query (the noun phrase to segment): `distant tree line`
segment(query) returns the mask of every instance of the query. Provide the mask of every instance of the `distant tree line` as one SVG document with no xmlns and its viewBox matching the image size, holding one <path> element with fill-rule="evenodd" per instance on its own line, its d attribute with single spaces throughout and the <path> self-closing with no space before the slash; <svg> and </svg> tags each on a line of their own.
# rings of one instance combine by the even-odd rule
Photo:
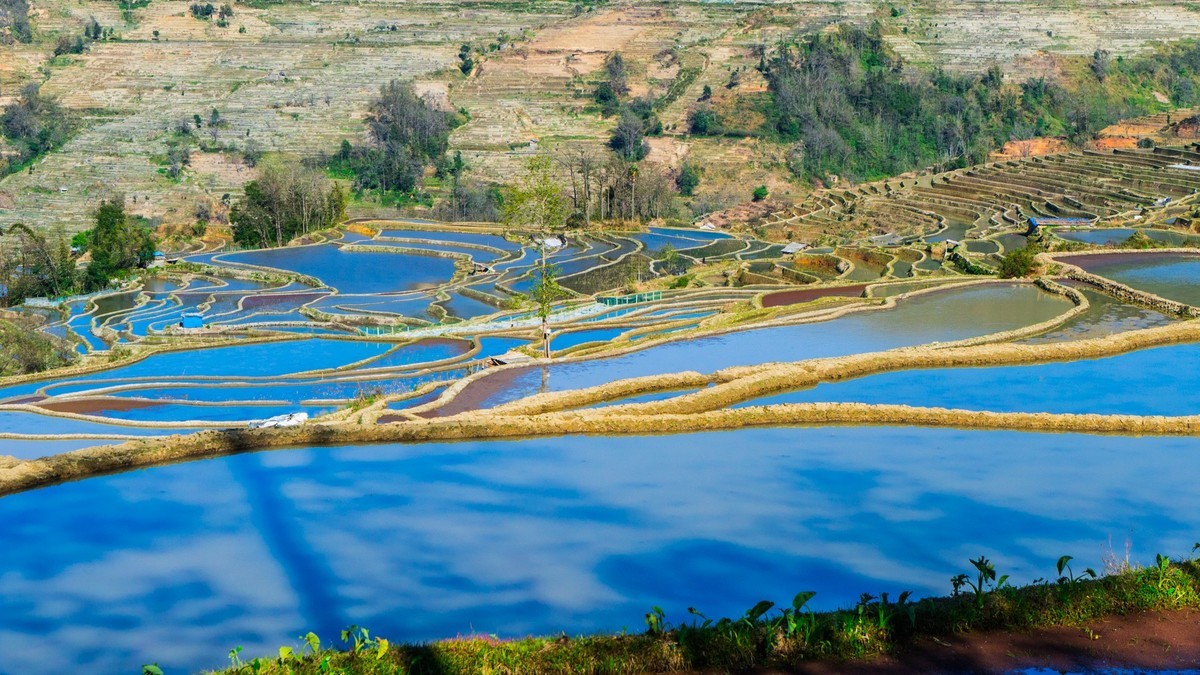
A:
<svg viewBox="0 0 1200 675">
<path fill-rule="evenodd" d="M 623 159 L 632 162 L 639 162 L 649 154 L 649 145 L 644 138 L 663 134 L 663 126 L 655 111 L 653 102 L 648 98 L 626 99 L 630 91 L 628 84 L 628 69 L 623 55 L 618 51 L 612 51 L 606 59 L 604 72 L 607 78 L 599 83 L 594 91 L 593 98 L 600 107 L 602 117 L 618 116 L 617 124 L 609 140 L 609 147 Z"/>
<path fill-rule="evenodd" d="M 210 20 L 215 16 L 217 20 L 216 23 L 219 27 L 228 27 L 228 19 L 234 17 L 234 12 L 231 6 L 227 4 L 223 4 L 218 7 L 210 3 L 194 3 L 189 7 L 189 11 L 193 17 L 202 20 Z"/>
<path fill-rule="evenodd" d="M 497 186 L 463 178 L 462 173 L 461 156 L 457 154 L 459 168 L 454 169 L 451 175 L 452 180 L 445 198 L 434 205 L 432 215 L 436 218 L 449 221 L 464 221 L 493 222 L 499 220 L 504 202 L 503 191 Z"/>
<path fill-rule="evenodd" d="M 85 25 L 83 33 L 73 35 L 66 33 L 60 34 L 53 51 L 54 57 L 71 54 L 82 54 L 92 42 L 111 38 L 113 34 L 113 29 L 104 27 L 92 16 Z"/>
<path fill-rule="evenodd" d="M 76 359 L 76 355 L 67 342 L 38 331 L 31 321 L 19 319 L 0 320 L 0 376 L 28 374 L 68 365 Z"/>
<path fill-rule="evenodd" d="M 0 235 L 0 286 L 4 288 L 3 299 L 5 306 L 17 305 L 29 297 L 62 297 L 80 289 L 80 280 L 76 271 L 76 263 L 66 236 L 60 231 L 51 238 L 32 230 L 18 222 Z"/>
<path fill-rule="evenodd" d="M 104 288 L 112 278 L 120 276 L 134 269 L 144 267 L 153 260 L 155 249 L 150 227 L 138 219 L 129 217 L 124 211 L 124 197 L 105 200 L 96 211 L 94 228 L 84 233 L 78 243 L 82 243 L 91 256 L 91 260 L 85 269 L 82 290 L 88 292 Z"/>
<path fill-rule="evenodd" d="M 32 41 L 33 33 L 29 18 L 29 5 L 27 0 L 0 0 L 0 44 L 10 44 L 14 42 L 28 43 Z"/>
<path fill-rule="evenodd" d="M 565 189 L 570 205 L 568 224 L 574 227 L 589 227 L 594 220 L 649 220 L 663 218 L 690 218 L 677 198 L 681 195 L 690 196 L 701 181 L 701 173 L 695 165 L 685 164 L 677 170 L 651 163 L 630 161 L 617 152 L 605 152 L 584 145 L 569 145 L 558 150 L 555 155 L 559 169 L 566 176 Z"/>
<path fill-rule="evenodd" d="M 840 24 L 837 29 L 781 43 L 772 50 L 763 50 L 759 68 L 768 81 L 770 96 L 761 111 L 769 121 L 756 133 L 790 144 L 786 165 L 800 178 L 842 176 L 857 180 L 875 179 L 925 167 L 950 170 L 986 160 L 989 152 L 1009 141 L 1042 136 L 1064 136 L 1079 143 L 1110 123 L 1162 108 L 1147 92 L 1166 92 L 1175 106 L 1192 106 L 1200 102 L 1200 45 L 1191 40 L 1160 47 L 1151 54 L 1128 58 L 1112 58 L 1105 50 L 1095 50 L 1085 70 L 1062 83 L 1038 77 L 1018 83 L 1006 82 L 999 66 L 980 73 L 952 73 L 939 69 L 926 70 L 907 67 L 883 40 L 879 23 L 866 28 Z M 698 135 L 719 135 L 727 132 L 719 111 L 703 96 L 689 114 L 689 132 Z"/>
<path fill-rule="evenodd" d="M 764 67 L 774 101 L 769 115 L 779 138 L 795 144 L 788 162 L 794 172 L 804 175 L 836 174 L 865 179 L 898 174 L 915 167 L 935 165 L 946 169 L 982 161 L 989 152 L 1024 124 L 1032 125 L 1047 112 L 1063 114 L 1062 103 L 1041 97 L 1035 100 L 1052 107 L 1032 110 L 1035 98 L 1018 96 L 1006 88 L 998 67 L 978 75 L 961 75 L 940 71 L 907 71 L 883 40 L 877 26 L 867 30 L 842 24 L 836 32 L 808 36 L 801 41 L 780 45 Z"/>
</svg>

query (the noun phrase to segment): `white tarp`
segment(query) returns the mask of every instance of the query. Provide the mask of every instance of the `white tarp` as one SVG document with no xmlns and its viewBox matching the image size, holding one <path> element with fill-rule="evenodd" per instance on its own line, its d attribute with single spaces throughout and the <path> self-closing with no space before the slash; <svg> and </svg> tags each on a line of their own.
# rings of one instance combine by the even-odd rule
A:
<svg viewBox="0 0 1200 675">
<path fill-rule="evenodd" d="M 297 426 L 308 420 L 309 415 L 305 412 L 298 412 L 273 417 L 262 420 L 254 421 L 249 424 L 249 429 L 272 428 L 279 428 Z"/>
</svg>

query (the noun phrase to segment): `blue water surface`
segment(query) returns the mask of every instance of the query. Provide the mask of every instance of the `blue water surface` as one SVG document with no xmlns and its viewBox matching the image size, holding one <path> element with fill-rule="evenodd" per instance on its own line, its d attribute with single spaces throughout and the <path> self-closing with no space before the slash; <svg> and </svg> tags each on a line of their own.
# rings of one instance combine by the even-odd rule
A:
<svg viewBox="0 0 1200 675">
<path fill-rule="evenodd" d="M 791 361 L 875 351 L 936 341 L 950 341 L 993 333 L 1047 320 L 1069 309 L 1071 304 L 1061 297 L 1049 295 L 1030 285 L 982 285 L 930 293 L 901 300 L 895 309 L 864 312 L 825 322 L 757 329 L 669 343 L 615 357 L 563 363 L 502 373 L 502 386 L 483 378 L 471 386 L 488 391 L 479 407 L 489 407 L 548 390 L 556 391 L 596 386 L 620 379 L 687 371 L 713 372 L 727 367 Z"/>
<path fill-rule="evenodd" d="M 1184 460 L 1200 452 L 1200 439 L 1111 437 L 905 428 L 757 428 L 657 437 L 573 437 L 507 441 L 369 446 L 264 452 L 91 479 L 0 499 L 0 580 L 0 645 L 13 672 L 136 672 L 143 663 L 157 662 L 173 673 L 222 666 L 229 648 L 243 646 L 247 655 L 269 655 L 310 629 L 328 641 L 352 623 L 394 640 L 424 640 L 474 633 L 512 635 L 642 630 L 642 615 L 656 604 L 677 622 L 691 605 L 711 616 L 737 616 L 762 598 L 786 604 L 798 590 L 816 590 L 815 608 L 852 605 L 861 592 L 946 594 L 950 575 L 969 570 L 968 558 L 986 555 L 1017 584 L 1052 575 L 1059 555 L 1074 554 L 1077 567 L 1100 567 L 1104 549 L 1131 543 L 1132 563 L 1152 562 L 1155 552 L 1184 556 L 1194 542 L 1200 503 L 1200 464 Z"/>
<path fill-rule="evenodd" d="M 1089 271 L 1127 285 L 1168 299 L 1193 305 L 1200 305 L 1200 255 L 1142 253 L 1138 254 L 1120 254 L 1068 257 L 1063 260 L 1080 266 Z"/>
<path fill-rule="evenodd" d="M 1193 386 L 1195 372 L 1200 368 L 1200 343 L 1153 348 L 1107 358 L 1024 366 L 906 370 L 869 376 L 846 381 L 821 384 L 813 388 L 774 395 L 740 403 L 738 407 L 784 403 L 837 402 L 885 403 L 1002 412 L 1041 412 L 1075 414 L 1184 415 L 1200 414 L 1200 388 Z"/>
<path fill-rule="evenodd" d="M 394 253 L 357 251 L 347 252 L 334 245 L 322 245 L 259 250 L 228 254 L 221 257 L 219 262 L 248 264 L 275 268 L 314 277 L 345 294 L 394 292 L 429 286 L 449 281 L 454 274 L 454 261 L 448 258 Z"/>
</svg>

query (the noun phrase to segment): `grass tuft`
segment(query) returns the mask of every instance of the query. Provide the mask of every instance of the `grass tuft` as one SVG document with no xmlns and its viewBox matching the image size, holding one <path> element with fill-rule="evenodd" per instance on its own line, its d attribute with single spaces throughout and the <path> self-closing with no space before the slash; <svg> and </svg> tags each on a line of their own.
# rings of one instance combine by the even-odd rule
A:
<svg viewBox="0 0 1200 675">
<path fill-rule="evenodd" d="M 1081 624 L 1103 617 L 1141 611 L 1200 608 L 1200 563 L 1194 560 L 1174 562 L 1159 554 L 1153 567 L 1127 567 L 1098 578 L 1091 569 L 1075 575 L 1068 555 L 1058 559 L 1058 577 L 1021 587 L 1010 586 L 985 557 L 970 561 L 973 571 L 952 578 L 954 594 L 912 602 L 907 591 L 896 598 L 864 594 L 853 608 L 813 613 L 807 607 L 815 592 L 798 593 L 790 607 L 778 608 L 769 601 L 760 602 L 740 617 L 713 620 L 691 607 L 692 620 L 671 625 L 657 606 L 646 614 L 646 633 L 569 637 L 565 635 L 504 640 L 491 636 L 472 636 L 421 644 L 393 644 L 353 625 L 341 633 L 342 648 L 327 646 L 312 632 L 302 638 L 302 648 L 282 647 L 278 657 L 241 661 L 239 647 L 230 652 L 231 666 L 219 675 L 300 675 L 323 673 L 442 675 L 453 673 L 578 673 L 582 674 L 665 673 L 686 670 L 742 671 L 758 668 L 787 668 L 812 660 L 846 660 L 901 653 L 917 638 L 943 636 L 962 631 L 1018 630 Z"/>
</svg>

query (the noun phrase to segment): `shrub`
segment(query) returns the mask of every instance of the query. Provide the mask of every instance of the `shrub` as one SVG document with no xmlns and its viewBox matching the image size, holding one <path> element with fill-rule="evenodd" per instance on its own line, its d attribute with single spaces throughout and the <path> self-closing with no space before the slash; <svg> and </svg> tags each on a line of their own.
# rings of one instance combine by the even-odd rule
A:
<svg viewBox="0 0 1200 675">
<path fill-rule="evenodd" d="M 710 105 L 702 105 L 694 109 L 689 113 L 688 120 L 688 126 L 690 134 L 699 135 L 717 135 L 721 133 L 720 123 L 717 115 Z"/>
<path fill-rule="evenodd" d="M 1033 272 L 1036 265 L 1035 257 L 1036 251 L 1028 245 L 1020 249 L 1013 250 L 1005 256 L 999 266 L 999 273 L 1001 278 L 1016 278 L 1028 276 Z"/>
<path fill-rule="evenodd" d="M 693 196 L 696 187 L 700 184 L 700 172 L 695 166 L 689 163 L 684 163 L 675 181 L 681 195 L 686 196 Z"/>
</svg>

